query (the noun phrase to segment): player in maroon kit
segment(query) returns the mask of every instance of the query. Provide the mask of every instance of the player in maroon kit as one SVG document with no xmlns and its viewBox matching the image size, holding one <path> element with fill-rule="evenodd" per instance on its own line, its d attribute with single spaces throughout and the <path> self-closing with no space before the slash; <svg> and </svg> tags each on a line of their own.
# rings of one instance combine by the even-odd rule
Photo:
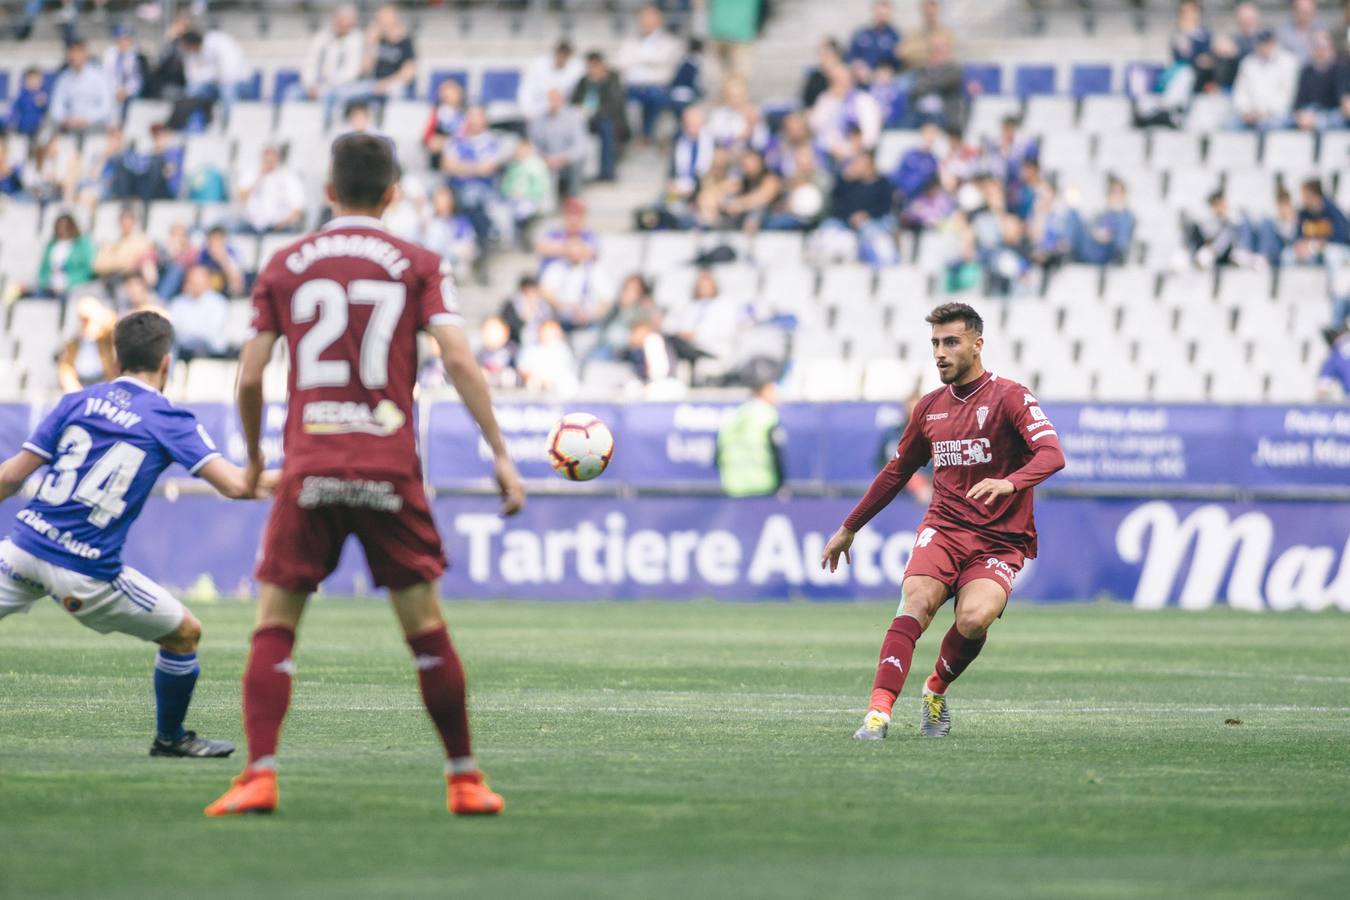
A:
<svg viewBox="0 0 1350 900">
<path fill-rule="evenodd" d="M 375 584 L 389 589 L 394 610 L 414 657 L 422 698 L 445 746 L 449 809 L 458 814 L 497 813 L 503 799 L 486 787 L 471 751 L 463 672 L 441 614 L 436 583 L 447 563 L 423 488 L 412 418 L 420 331 L 432 334 L 449 376 L 494 454 L 494 472 L 507 516 L 522 509 L 524 493 L 493 414 L 488 389 L 464 334 L 449 268 L 434 253 L 386 233 L 379 219 L 393 198 L 399 174 L 391 145 L 381 137 L 353 134 L 334 142 L 327 191 L 337 216 L 321 230 L 276 252 L 259 276 L 253 292 L 255 334 L 241 353 L 237 402 L 249 453 L 249 483 L 256 482 L 264 465 L 260 449 L 263 372 L 278 338 L 285 339 L 291 360 L 283 467 L 256 574 L 260 585 L 258 621 L 243 679 L 243 705 L 249 764 L 227 792 L 205 810 L 209 816 L 272 811 L 277 806 L 276 747 L 290 697 L 295 634 L 308 597 L 335 568 L 345 539 L 354 534 L 361 541 Z"/>
<path fill-rule="evenodd" d="M 949 597 L 956 596 L 955 623 L 944 637 L 936 666 L 923 688 L 921 734 L 944 737 L 950 730 L 950 712 L 946 697 L 948 687 L 978 655 L 985 642 L 987 630 L 1002 613 L 1024 560 L 1037 555 L 1032 488 L 1062 468 L 1066 463 L 1053 426 L 1028 388 L 984 371 L 981 359 L 983 322 L 976 311 L 966 304 L 953 303 L 937 306 L 925 320 L 932 325 L 932 349 L 943 387 L 924 396 L 917 404 L 903 434 L 896 456 L 882 469 L 867 492 L 826 545 L 821 565 L 835 572 L 841 555 L 851 563 L 849 550 L 856 532 L 892 501 L 911 476 L 931 458 L 934 466 L 933 499 L 920 527 L 904 579 L 902 607 L 883 640 L 869 708 L 856 739 L 881 740 L 886 734 L 894 704 L 909 671 L 917 640 Z"/>
</svg>

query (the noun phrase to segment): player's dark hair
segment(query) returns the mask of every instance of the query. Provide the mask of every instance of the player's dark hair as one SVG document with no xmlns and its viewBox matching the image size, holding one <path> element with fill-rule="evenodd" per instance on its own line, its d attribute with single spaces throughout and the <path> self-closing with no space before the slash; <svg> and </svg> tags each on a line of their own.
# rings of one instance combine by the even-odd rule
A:
<svg viewBox="0 0 1350 900">
<path fill-rule="evenodd" d="M 339 137 L 332 145 L 330 178 L 336 198 L 342 206 L 353 209 L 369 210 L 378 207 L 386 191 L 400 178 L 399 167 L 390 142 L 381 136 L 357 133 Z"/>
<path fill-rule="evenodd" d="M 174 334 L 173 326 L 167 317 L 155 311 L 145 310 L 129 314 L 118 321 L 114 333 L 114 345 L 117 358 L 123 372 L 155 372 L 172 349 Z"/>
<path fill-rule="evenodd" d="M 961 303 L 947 303 L 938 306 L 932 310 L 925 320 L 928 324 L 935 326 L 959 321 L 964 322 L 966 328 L 978 335 L 983 335 L 983 320 L 977 311 L 967 304 Z"/>
</svg>

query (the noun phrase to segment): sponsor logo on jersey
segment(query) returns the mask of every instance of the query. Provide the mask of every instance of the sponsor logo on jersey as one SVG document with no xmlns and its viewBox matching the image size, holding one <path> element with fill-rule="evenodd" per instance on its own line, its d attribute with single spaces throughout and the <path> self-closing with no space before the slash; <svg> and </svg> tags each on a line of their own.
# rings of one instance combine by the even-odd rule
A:
<svg viewBox="0 0 1350 900">
<path fill-rule="evenodd" d="M 1038 401 L 1032 394 L 1028 393 L 1024 393 L 1023 400 L 1025 406 L 1039 403 Z"/>
<path fill-rule="evenodd" d="M 1047 417 L 1039 405 L 1034 405 L 1030 407 L 1028 411 L 1034 421 L 1048 421 Z"/>
<path fill-rule="evenodd" d="M 926 416 L 926 421 L 937 421 L 946 419 L 949 415 L 946 411 L 941 413 L 931 413 Z"/>
<path fill-rule="evenodd" d="M 303 428 L 305 433 L 322 435 L 360 433 L 382 436 L 389 436 L 399 431 L 406 422 L 406 416 L 392 400 L 384 399 L 372 410 L 366 403 L 350 401 L 311 401 L 305 405 L 302 412 Z"/>
<path fill-rule="evenodd" d="M 1051 423 L 1047 420 L 1043 420 L 1041 421 L 1037 421 L 1027 425 L 1025 430 L 1029 433 L 1033 433 L 1040 429 L 1047 427 L 1053 427 Z"/>
<path fill-rule="evenodd" d="M 976 411 L 976 415 L 978 427 L 982 430 L 989 414 L 989 406 L 979 406 Z"/>
<path fill-rule="evenodd" d="M 985 566 L 987 570 L 991 570 L 1000 577 L 1011 587 L 1017 575 L 1017 571 L 1010 565 L 992 556 L 987 558 Z"/>
<path fill-rule="evenodd" d="M 919 534 L 916 540 L 916 547 L 927 547 L 935 536 L 937 532 L 933 527 L 925 527 Z"/>
<path fill-rule="evenodd" d="M 941 441 L 935 441 L 932 445 L 932 459 L 935 469 L 947 466 L 972 466 L 993 462 L 990 451 L 991 441 L 987 438 L 975 438 Z"/>
<path fill-rule="evenodd" d="M 304 479 L 297 502 L 300 507 L 307 509 L 336 506 L 368 509 L 391 513 L 400 512 L 404 501 L 391 482 L 318 476 L 309 476 Z"/>
<path fill-rule="evenodd" d="M 25 509 L 17 513 L 16 520 L 26 525 L 38 534 L 56 544 L 72 555 L 88 560 L 99 560 L 103 552 L 98 548 L 74 538 L 69 531 L 64 531 L 49 522 L 37 510 Z"/>
<path fill-rule="evenodd" d="M 83 602 L 79 599 L 72 596 L 67 596 L 61 601 L 64 608 L 71 613 L 76 613 L 82 608 Z"/>
</svg>

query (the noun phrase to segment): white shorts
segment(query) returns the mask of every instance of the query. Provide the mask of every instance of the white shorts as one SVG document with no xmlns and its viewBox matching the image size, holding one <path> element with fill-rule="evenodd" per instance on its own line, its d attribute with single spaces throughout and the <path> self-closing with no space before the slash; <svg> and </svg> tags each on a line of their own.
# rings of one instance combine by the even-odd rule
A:
<svg viewBox="0 0 1350 900">
<path fill-rule="evenodd" d="M 133 568 L 124 566 L 118 577 L 109 582 L 68 570 L 34 556 L 6 539 L 0 543 L 0 619 L 17 612 L 26 612 L 41 599 L 50 596 L 82 624 L 100 633 L 118 632 L 153 641 L 175 631 L 183 620 L 185 609 L 179 601 L 158 584 Z"/>
</svg>

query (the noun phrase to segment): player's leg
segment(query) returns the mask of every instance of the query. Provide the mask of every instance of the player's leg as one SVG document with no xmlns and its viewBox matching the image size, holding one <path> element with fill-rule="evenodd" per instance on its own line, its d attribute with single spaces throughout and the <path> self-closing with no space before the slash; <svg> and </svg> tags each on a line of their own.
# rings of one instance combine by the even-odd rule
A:
<svg viewBox="0 0 1350 900">
<path fill-rule="evenodd" d="M 887 731 L 894 703 L 899 696 L 911 667 L 916 643 L 950 593 L 948 582 L 931 575 L 910 574 L 904 579 L 902 605 L 883 639 L 869 703 L 869 711 L 854 737 L 860 740 L 878 740 L 884 737 Z"/>
<path fill-rule="evenodd" d="M 1003 585 L 989 578 L 978 578 L 965 583 L 958 590 L 955 622 L 944 637 L 934 673 L 925 681 L 920 712 L 920 733 L 928 737 L 945 737 L 951 727 L 951 712 L 947 694 L 949 686 L 977 657 L 984 645 L 987 630 L 998 617 L 1006 605 L 1008 595 Z"/>
<path fill-rule="evenodd" d="M 442 616 L 435 582 L 421 582 L 410 587 L 391 590 L 391 602 L 414 659 L 423 703 L 439 734 L 446 754 L 445 773 L 448 783 L 448 807 L 457 814 L 490 814 L 500 812 L 504 806 L 502 798 L 487 788 L 472 752 L 467 707 L 465 675 Z"/>
</svg>

